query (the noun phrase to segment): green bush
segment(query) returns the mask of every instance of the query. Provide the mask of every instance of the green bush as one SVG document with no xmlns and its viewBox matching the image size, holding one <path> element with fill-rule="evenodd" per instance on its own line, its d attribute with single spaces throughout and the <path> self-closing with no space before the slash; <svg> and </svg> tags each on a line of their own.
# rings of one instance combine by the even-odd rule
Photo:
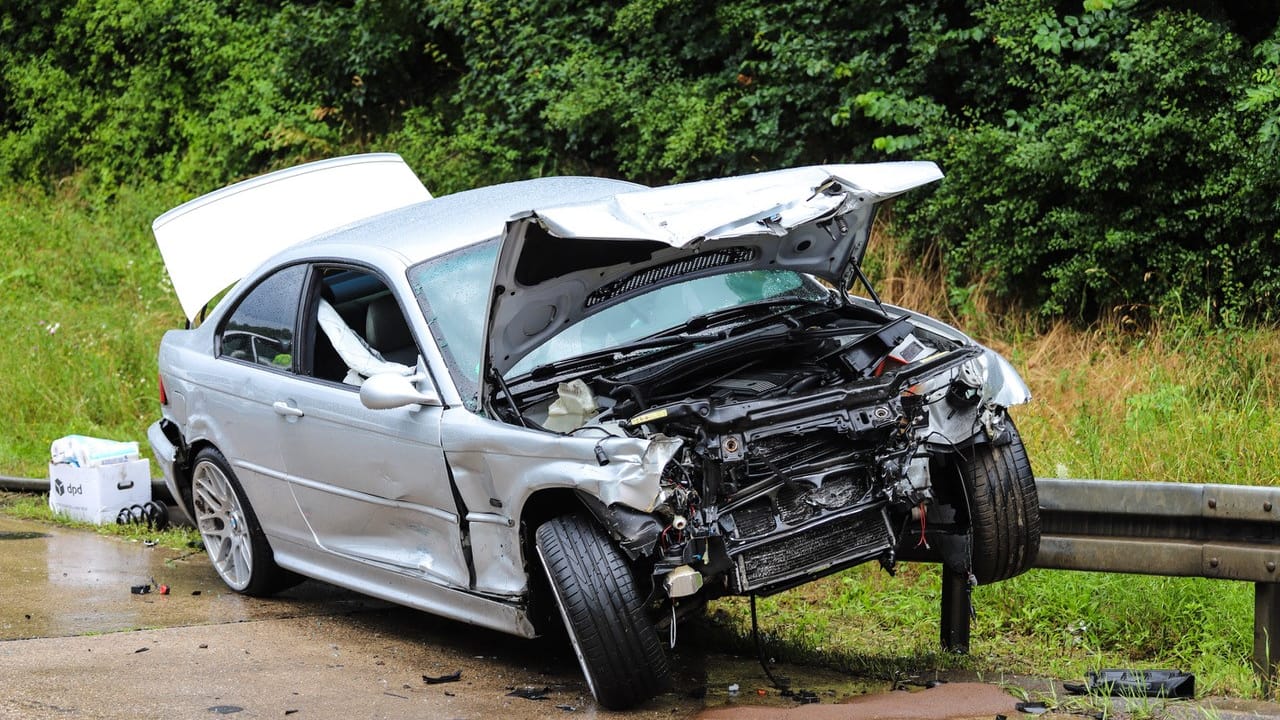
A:
<svg viewBox="0 0 1280 720">
<path fill-rule="evenodd" d="M 1230 324 L 1249 316 L 1271 318 L 1280 286 L 1276 265 L 1280 172 L 1268 145 L 1264 112 L 1241 113 L 1234 107 L 1248 89 L 1250 53 L 1240 37 L 1202 16 L 1166 9 L 1140 14 L 1133 3 L 1116 2 L 1114 8 L 1059 17 L 1035 2 L 994 4 L 978 13 L 1002 49 L 1010 103 L 1002 119 L 964 124 L 949 118 L 921 123 L 922 146 L 950 172 L 934 197 L 915 205 L 903 227 L 918 243 L 941 242 L 958 282 L 977 275 L 989 277 L 998 293 L 1031 301 L 1047 313 L 1089 318 L 1110 310 L 1158 309 L 1180 314 L 1202 310 Z"/>
<path fill-rule="evenodd" d="M 1088 320 L 1117 309 L 1130 315 L 1206 313 L 1222 324 L 1275 317 L 1279 250 L 1280 9 L 1262 4 L 1175 0 L 948 0 L 912 3 L 733 0 L 709 5 L 685 0 L 551 1 L 202 0 L 13 0 L 0 9 L 0 179 L 49 183 L 74 172 L 87 175 L 105 197 L 142 177 L 200 192 L 283 164 L 362 150 L 391 149 L 404 154 L 436 193 L 542 174 L 607 174 L 656 184 L 803 164 L 905 158 L 935 159 L 949 176 L 938 188 L 905 197 L 897 232 L 945 264 L 960 299 L 979 286 L 1046 313 Z"/>
</svg>

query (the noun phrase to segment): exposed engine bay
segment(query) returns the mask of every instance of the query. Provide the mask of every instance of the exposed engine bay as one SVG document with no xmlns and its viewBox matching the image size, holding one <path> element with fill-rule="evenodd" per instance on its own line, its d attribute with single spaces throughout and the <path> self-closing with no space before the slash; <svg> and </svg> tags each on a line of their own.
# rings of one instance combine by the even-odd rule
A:
<svg viewBox="0 0 1280 720">
<path fill-rule="evenodd" d="M 875 559 L 892 571 L 897 551 L 905 543 L 925 544 L 926 522 L 956 520 L 935 508 L 940 477 L 951 483 L 950 462 L 963 448 L 999 437 L 1004 410 L 984 395 L 983 348 L 960 337 L 948 337 L 905 314 L 893 316 L 882 309 L 833 299 L 825 303 L 776 301 L 696 318 L 680 327 L 620 348 L 538 367 L 503 384 L 489 403 L 506 421 L 577 435 L 679 438 L 682 447 L 663 472 L 661 502 L 652 515 L 617 506 L 592 508 L 633 560 L 652 565 L 655 592 L 675 598 L 702 592 L 704 597 L 777 592 L 852 565 Z"/>
</svg>

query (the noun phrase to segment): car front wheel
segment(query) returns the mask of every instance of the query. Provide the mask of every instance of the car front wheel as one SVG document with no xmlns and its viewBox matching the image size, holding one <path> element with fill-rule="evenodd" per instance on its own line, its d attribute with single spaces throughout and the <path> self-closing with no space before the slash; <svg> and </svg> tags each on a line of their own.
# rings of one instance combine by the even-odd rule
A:
<svg viewBox="0 0 1280 720">
<path fill-rule="evenodd" d="M 640 703 L 665 690 L 669 684 L 669 671 L 666 658 L 652 620 L 647 615 L 632 572 L 623 555 L 598 526 L 580 516 L 565 516 L 548 521 L 539 527 L 536 534 L 537 552 L 546 573 L 571 642 L 592 693 L 601 706 L 611 709 L 625 709 Z"/>
<path fill-rule="evenodd" d="M 958 468 L 968 502 L 972 535 L 972 571 L 979 584 L 987 584 L 1016 576 L 1031 567 L 1037 555 L 1040 541 L 1040 520 L 1038 498 L 1034 477 L 1024 445 L 1011 419 L 1005 418 L 1004 422 L 1010 441 L 1004 444 L 987 443 L 973 446 L 970 452 L 958 461 Z"/>
<path fill-rule="evenodd" d="M 229 587 L 237 592 L 253 596 L 268 595 L 297 582 L 297 577 L 275 565 L 271 549 L 234 473 L 221 453 L 212 448 L 204 448 L 197 454 L 192 470 L 192 499 L 197 528 L 216 572 Z"/>
</svg>

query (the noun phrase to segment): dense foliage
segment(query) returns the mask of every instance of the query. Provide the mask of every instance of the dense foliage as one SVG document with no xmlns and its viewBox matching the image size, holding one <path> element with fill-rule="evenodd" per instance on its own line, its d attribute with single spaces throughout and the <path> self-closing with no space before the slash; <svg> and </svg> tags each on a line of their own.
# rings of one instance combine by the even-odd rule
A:
<svg viewBox="0 0 1280 720">
<path fill-rule="evenodd" d="M 1272 4 L 1201 0 L 949 0 L 915 3 L 730 0 L 712 5 L 688 0 L 416 0 L 12 0 L 0 8 L 0 180 L 49 184 L 70 174 L 88 175 L 103 198 L 141 180 L 161 181 L 196 193 L 280 165 L 362 149 L 401 151 L 436 193 L 545 173 L 608 174 L 657 183 L 816 163 L 916 158 L 937 160 L 949 177 L 934 191 L 917 193 L 898 206 L 897 234 L 945 264 L 959 304 L 978 285 L 1051 314 L 1089 319 L 1101 313 L 1206 310 L 1220 321 L 1272 318 L 1280 290 L 1280 162 L 1280 10 Z"/>
</svg>

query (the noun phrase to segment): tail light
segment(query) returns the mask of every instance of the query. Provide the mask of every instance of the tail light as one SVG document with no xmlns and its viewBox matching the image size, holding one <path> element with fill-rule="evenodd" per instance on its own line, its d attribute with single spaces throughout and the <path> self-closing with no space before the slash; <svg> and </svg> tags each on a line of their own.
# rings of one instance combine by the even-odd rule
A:
<svg viewBox="0 0 1280 720">
<path fill-rule="evenodd" d="M 157 378 L 160 403 L 163 407 L 168 404 L 167 395 L 162 376 L 158 374 Z"/>
</svg>

